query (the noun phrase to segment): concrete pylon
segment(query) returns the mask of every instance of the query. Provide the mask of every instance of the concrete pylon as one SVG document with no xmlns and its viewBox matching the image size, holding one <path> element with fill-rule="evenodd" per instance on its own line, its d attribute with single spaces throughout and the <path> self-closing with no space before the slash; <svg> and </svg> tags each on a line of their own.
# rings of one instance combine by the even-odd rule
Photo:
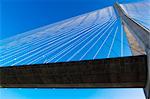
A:
<svg viewBox="0 0 150 99">
<path fill-rule="evenodd" d="M 150 99 L 150 30 L 149 30 L 142 26 L 134 20 L 127 15 L 118 3 L 117 2 L 114 6 L 118 13 L 121 19 L 122 23 L 122 25 L 126 27 L 127 29 L 128 30 L 129 30 L 137 41 L 139 45 L 143 48 L 146 53 L 147 57 L 147 80 L 146 85 L 144 89 L 145 95 L 147 99 Z M 127 32 L 126 29 L 125 32 Z"/>
</svg>

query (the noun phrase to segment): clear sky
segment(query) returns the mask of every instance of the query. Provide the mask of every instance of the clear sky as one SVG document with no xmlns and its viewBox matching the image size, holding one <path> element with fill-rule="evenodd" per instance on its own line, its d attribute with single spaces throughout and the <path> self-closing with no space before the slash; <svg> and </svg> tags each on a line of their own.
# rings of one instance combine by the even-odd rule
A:
<svg viewBox="0 0 150 99">
<path fill-rule="evenodd" d="M 106 0 L 1 0 L 2 5 L 1 10 L 2 8 L 2 16 L 1 29 L 2 27 L 1 35 L 1 39 L 3 39 L 17 34 L 20 33 L 27 31 L 49 24 L 62 20 L 75 16 L 92 11 L 98 9 L 108 6 L 112 5 L 114 2 L 114 0 L 109 0 L 109 2 Z"/>
<path fill-rule="evenodd" d="M 78 15 L 85 13 L 102 8 L 108 6 L 110 6 L 114 4 L 115 0 L 0 0 L 1 7 L 0 8 L 0 39 L 4 39 L 15 35 L 23 32 L 27 31 L 49 24 L 62 20 Z M 0 99 L 144 99 L 144 96 L 143 89 L 125 89 L 119 88 L 121 89 L 0 89 Z M 141 1 L 143 0 L 120 0 L 120 2 L 130 2 Z"/>
<path fill-rule="evenodd" d="M 0 89 L 0 98 L 3 99 L 145 99 L 143 92 L 143 89 L 121 89 L 123 88 L 117 89 L 112 89 L 108 88 L 110 89 Z"/>
<path fill-rule="evenodd" d="M 85 13 L 102 8 L 104 7 L 113 5 L 116 0 L 0 0 L 1 7 L 0 8 L 0 21 L 1 19 L 0 26 L 0 39 L 4 39 L 14 35 L 28 31 L 33 29 L 36 28 L 49 24 L 62 20 L 75 16 Z M 118 0 L 121 2 L 129 2 L 140 1 L 142 0 Z"/>
</svg>

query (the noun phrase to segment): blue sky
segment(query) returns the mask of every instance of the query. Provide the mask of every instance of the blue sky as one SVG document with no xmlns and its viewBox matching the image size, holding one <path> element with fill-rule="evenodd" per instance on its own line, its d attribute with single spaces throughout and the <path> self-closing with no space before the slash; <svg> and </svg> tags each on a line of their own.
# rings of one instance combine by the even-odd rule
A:
<svg viewBox="0 0 150 99">
<path fill-rule="evenodd" d="M 110 89 L 0 89 L 1 93 L 0 94 L 0 98 L 3 99 L 144 99 L 143 89 L 121 89 L 123 88 L 117 89 L 112 89 L 108 88 Z"/>
<path fill-rule="evenodd" d="M 108 6 L 109 6 L 113 4 L 115 0 L 109 0 L 109 2 L 106 0 L 2 0 L 2 17 L 1 15 L 2 19 L 1 25 L 2 31 L 1 39 L 3 39 L 17 34 L 20 33 L 27 31 L 49 24 L 62 20 L 75 16 L 92 11 L 98 9 Z"/>
<path fill-rule="evenodd" d="M 0 0 L 1 7 L 0 8 L 1 13 L 0 20 L 1 18 L 0 29 L 0 39 L 4 39 L 15 35 L 21 33 L 49 24 L 62 20 L 75 16 L 85 13 L 102 8 L 113 5 L 116 0 Z M 142 0 L 118 0 L 121 2 L 129 2 L 140 1 Z"/>
<path fill-rule="evenodd" d="M 0 21 L 0 39 L 4 39 L 18 34 L 27 31 L 49 24 L 75 16 L 95 10 L 103 8 L 114 4 L 115 0 L 0 0 L 1 5 L 0 12 L 1 10 Z M 120 88 L 122 89 L 0 89 L 0 98 L 3 99 L 41 99 L 45 98 L 52 99 L 144 99 L 144 94 L 142 89 L 124 89 Z M 141 0 L 119 0 L 122 2 L 127 1 L 125 2 L 135 1 L 143 1 Z"/>
</svg>

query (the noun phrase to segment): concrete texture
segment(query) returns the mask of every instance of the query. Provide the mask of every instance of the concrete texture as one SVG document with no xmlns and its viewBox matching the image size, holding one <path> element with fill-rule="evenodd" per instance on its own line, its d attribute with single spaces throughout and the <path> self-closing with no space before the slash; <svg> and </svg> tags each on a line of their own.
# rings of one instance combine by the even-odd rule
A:
<svg viewBox="0 0 150 99">
<path fill-rule="evenodd" d="M 42 64 L 23 66 L 1 67 L 0 68 L 0 73 L 1 77 L 0 81 L 2 87 L 10 88 L 11 87 L 55 87 L 59 88 L 64 87 L 76 87 L 74 88 L 88 87 L 133 87 L 143 88 L 145 86 L 146 82 L 146 68 L 147 64 L 146 59 L 147 58 L 145 55 L 143 55 L 139 56 L 124 57 L 114 58 L 103 59 L 93 60 L 88 60 L 82 61 L 66 62 L 58 63 Z"/>
<path fill-rule="evenodd" d="M 115 7 L 119 14 L 123 23 L 123 25 L 125 25 L 127 29 L 133 32 L 131 32 L 134 37 L 138 43 L 144 50 L 146 52 L 147 58 L 147 79 L 146 83 L 147 82 L 145 87 L 144 90 L 146 97 L 148 99 L 150 98 L 150 31 L 146 28 L 141 25 L 134 20 L 135 19 L 130 18 L 130 16 L 126 15 L 126 14 L 123 10 L 119 5 L 119 4 L 116 3 L 114 7 Z"/>
</svg>

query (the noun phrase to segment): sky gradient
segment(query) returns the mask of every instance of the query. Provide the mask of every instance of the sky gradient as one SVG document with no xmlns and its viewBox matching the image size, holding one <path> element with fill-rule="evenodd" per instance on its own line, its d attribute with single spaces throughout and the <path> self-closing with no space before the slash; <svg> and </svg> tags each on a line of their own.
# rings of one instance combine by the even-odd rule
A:
<svg viewBox="0 0 150 99">
<path fill-rule="evenodd" d="M 1 13 L 0 18 L 1 22 L 0 23 L 0 40 L 3 39 L 31 30 L 39 27 L 47 25 L 53 23 L 69 18 L 86 13 L 92 11 L 106 7 L 114 4 L 116 0 L 0 0 L 0 6 L 1 4 L 0 11 Z M 141 0 L 119 0 L 119 2 L 123 3 L 139 1 L 143 1 Z"/>
<path fill-rule="evenodd" d="M 1 29 L 2 27 L 1 35 L 1 39 L 2 39 L 27 31 L 43 26 L 56 22 L 69 18 L 75 16 L 85 13 L 102 8 L 108 6 L 112 5 L 114 2 L 114 0 L 108 0 L 111 2 L 109 2 L 106 0 L 2 0 L 2 8 L 1 6 L 2 12 L 2 16 Z"/>
<path fill-rule="evenodd" d="M 121 89 L 123 88 L 117 89 L 112 89 L 108 88 L 110 89 L 0 89 L 0 98 L 3 99 L 144 99 L 143 89 Z"/>
</svg>

